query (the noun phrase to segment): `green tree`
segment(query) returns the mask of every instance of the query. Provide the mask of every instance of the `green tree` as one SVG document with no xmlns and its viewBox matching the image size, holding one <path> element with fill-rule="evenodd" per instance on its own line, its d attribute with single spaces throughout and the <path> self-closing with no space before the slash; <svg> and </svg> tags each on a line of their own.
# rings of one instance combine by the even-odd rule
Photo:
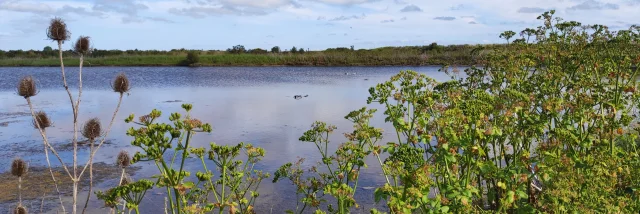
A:
<svg viewBox="0 0 640 214">
<path fill-rule="evenodd" d="M 291 48 L 293 49 L 290 50 L 291 53 L 297 53 L 297 49 L 295 46 Z"/>
<path fill-rule="evenodd" d="M 227 49 L 227 52 L 235 54 L 245 53 L 246 52 L 246 48 L 242 45 L 236 45 L 229 49 Z"/>
<path fill-rule="evenodd" d="M 280 51 L 281 51 L 279 46 L 274 46 L 273 48 L 272 46 L 271 52 L 274 53 L 280 53 Z"/>
<path fill-rule="evenodd" d="M 199 53 L 195 51 L 191 51 L 187 53 L 187 56 L 185 62 L 186 65 L 192 65 L 196 64 L 200 62 Z"/>
<path fill-rule="evenodd" d="M 298 53 L 305 53 L 305 52 L 304 48 L 299 48 L 298 51 Z"/>
</svg>

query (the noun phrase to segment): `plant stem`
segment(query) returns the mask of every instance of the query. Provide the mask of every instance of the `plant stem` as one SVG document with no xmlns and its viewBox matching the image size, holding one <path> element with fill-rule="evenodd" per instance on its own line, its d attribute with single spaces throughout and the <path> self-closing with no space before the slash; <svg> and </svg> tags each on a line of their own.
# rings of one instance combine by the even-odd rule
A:
<svg viewBox="0 0 640 214">
<path fill-rule="evenodd" d="M 222 177 L 222 188 L 221 201 L 221 205 L 219 213 L 221 214 L 226 204 L 225 197 L 226 182 L 227 174 L 226 176 L 226 171 L 227 165 L 226 167 L 227 162 L 225 158 L 223 161 L 222 168 L 223 168 Z"/>
<path fill-rule="evenodd" d="M 187 159 L 189 140 L 190 142 L 191 131 L 189 131 L 188 130 L 183 153 L 183 154 L 179 171 L 178 170 L 177 180 L 175 183 L 176 186 L 182 179 L 181 176 L 185 161 L 186 157 Z M 174 191 L 176 198 L 178 213 L 180 213 L 180 201 L 178 191 L 175 191 L 174 189 Z"/>
<path fill-rule="evenodd" d="M 91 152 L 88 162 L 85 165 L 79 177 L 83 177 L 82 176 L 84 172 L 87 168 L 89 164 L 89 160 L 90 162 L 94 157 L 97 152 L 104 143 L 106 141 L 108 134 L 109 134 L 115 120 L 116 116 L 118 112 L 122 102 L 123 94 L 121 93 L 119 97 L 118 103 L 113 114 L 109 125 L 102 139 L 93 152 Z"/>
<path fill-rule="evenodd" d="M 93 171 L 92 164 L 93 166 L 93 162 L 90 158 L 89 169 L 89 179 L 90 183 L 87 197 L 85 203 L 82 213 L 84 214 L 85 213 L 91 196 L 93 184 Z M 93 152 L 94 148 L 94 139 L 90 139 L 90 152 Z M 123 168 L 123 172 L 124 174 L 124 170 Z"/>
<path fill-rule="evenodd" d="M 62 195 L 60 191 L 54 174 L 51 166 L 49 155 L 46 143 L 44 142 L 43 142 L 45 157 L 50 174 L 59 199 L 61 208 L 62 208 L 62 213 L 66 213 L 65 207 L 64 207 L 62 199 Z M 42 130 L 45 134 L 46 136 L 46 130 Z"/>
<path fill-rule="evenodd" d="M 22 205 L 21 191 L 21 187 L 22 177 L 21 175 L 20 177 L 18 177 L 19 182 L 18 183 L 18 189 L 19 201 L 19 205 Z"/>
</svg>

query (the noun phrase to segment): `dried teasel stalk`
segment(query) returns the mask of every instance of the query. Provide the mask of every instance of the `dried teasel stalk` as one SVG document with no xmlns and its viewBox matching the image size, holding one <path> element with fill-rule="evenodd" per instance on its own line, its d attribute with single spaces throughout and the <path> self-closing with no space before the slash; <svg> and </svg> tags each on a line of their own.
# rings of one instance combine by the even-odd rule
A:
<svg viewBox="0 0 640 214">
<path fill-rule="evenodd" d="M 130 83 L 128 79 L 124 73 L 119 73 L 121 74 L 118 74 L 113 82 L 112 87 L 115 93 L 116 92 L 117 92 L 121 94 L 128 92 L 130 89 Z"/>
<path fill-rule="evenodd" d="M 128 152 L 124 151 L 120 151 L 117 157 L 117 165 L 121 168 L 125 168 L 129 166 L 130 166 L 131 162 L 130 156 L 129 156 Z"/>
<path fill-rule="evenodd" d="M 93 140 L 100 136 L 101 134 L 101 127 L 99 119 L 95 118 L 92 118 L 84 124 L 84 127 L 82 133 L 83 136 L 91 140 Z"/>
<path fill-rule="evenodd" d="M 27 214 L 28 212 L 28 210 L 24 207 L 21 205 L 20 205 L 15 208 L 13 213 L 16 214 Z"/>
<path fill-rule="evenodd" d="M 74 51 L 77 53 L 85 55 L 90 54 L 91 50 L 90 44 L 91 45 L 90 41 L 90 37 L 86 36 L 80 36 L 77 40 L 74 45 Z"/>
<path fill-rule="evenodd" d="M 66 23 L 60 18 L 55 17 L 51 20 L 49 26 L 47 30 L 47 36 L 50 40 L 59 42 L 63 42 L 69 39 L 70 37 L 70 33 L 67 29 Z"/>
<path fill-rule="evenodd" d="M 13 160 L 11 167 L 11 174 L 17 177 L 22 177 L 26 175 L 28 171 L 28 166 L 26 162 L 20 158 L 17 158 Z"/>
<path fill-rule="evenodd" d="M 24 76 L 20 81 L 18 85 L 17 90 L 18 95 L 24 97 L 25 99 L 36 95 L 37 94 L 37 90 L 36 86 L 35 81 L 32 76 Z"/>
<path fill-rule="evenodd" d="M 44 111 L 39 111 L 35 113 L 35 118 L 32 122 L 35 129 L 37 129 L 39 128 L 44 130 L 52 125 L 51 121 L 48 116 Z"/>
</svg>

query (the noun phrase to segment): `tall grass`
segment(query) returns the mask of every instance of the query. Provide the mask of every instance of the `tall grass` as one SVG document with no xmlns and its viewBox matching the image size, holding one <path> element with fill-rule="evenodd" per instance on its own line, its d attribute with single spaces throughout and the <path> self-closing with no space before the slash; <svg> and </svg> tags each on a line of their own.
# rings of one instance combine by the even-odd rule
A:
<svg viewBox="0 0 640 214">
<path fill-rule="evenodd" d="M 302 54 L 292 54 L 288 53 L 278 54 L 219 54 L 204 52 L 200 56 L 200 65 L 205 66 L 388 66 L 395 66 L 408 65 L 412 66 L 452 64 L 465 65 L 471 65 L 477 62 L 471 54 L 471 49 L 421 53 L 417 51 L 401 50 L 388 51 L 366 50 L 337 52 L 310 52 Z M 126 55 L 99 57 L 85 57 L 86 66 L 179 66 L 186 59 L 187 53 L 176 55 L 169 54 L 163 55 Z M 17 57 L 0 59 L 0 66 L 59 66 L 59 58 L 25 58 Z M 73 58 L 64 59 L 65 64 L 72 66 L 78 66 L 80 60 Z"/>
</svg>

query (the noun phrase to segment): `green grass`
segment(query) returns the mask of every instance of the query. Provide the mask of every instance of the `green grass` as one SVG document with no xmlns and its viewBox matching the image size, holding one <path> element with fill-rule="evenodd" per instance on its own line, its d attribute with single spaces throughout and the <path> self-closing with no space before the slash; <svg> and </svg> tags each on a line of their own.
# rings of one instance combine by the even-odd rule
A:
<svg viewBox="0 0 640 214">
<path fill-rule="evenodd" d="M 207 66 L 404 66 L 437 65 L 447 64 L 468 65 L 475 63 L 468 51 L 447 51 L 429 54 L 421 54 L 411 51 L 359 51 L 337 52 L 313 52 L 301 54 L 213 54 L 208 53 L 200 55 L 200 66 Z M 166 55 L 125 55 L 101 57 L 85 57 L 85 66 L 181 66 L 187 54 L 171 55 Z M 59 58 L 49 57 L 51 58 L 10 58 L 0 59 L 0 66 L 59 66 Z M 79 62 L 78 57 L 65 57 L 65 65 L 72 66 L 77 66 Z"/>
</svg>

